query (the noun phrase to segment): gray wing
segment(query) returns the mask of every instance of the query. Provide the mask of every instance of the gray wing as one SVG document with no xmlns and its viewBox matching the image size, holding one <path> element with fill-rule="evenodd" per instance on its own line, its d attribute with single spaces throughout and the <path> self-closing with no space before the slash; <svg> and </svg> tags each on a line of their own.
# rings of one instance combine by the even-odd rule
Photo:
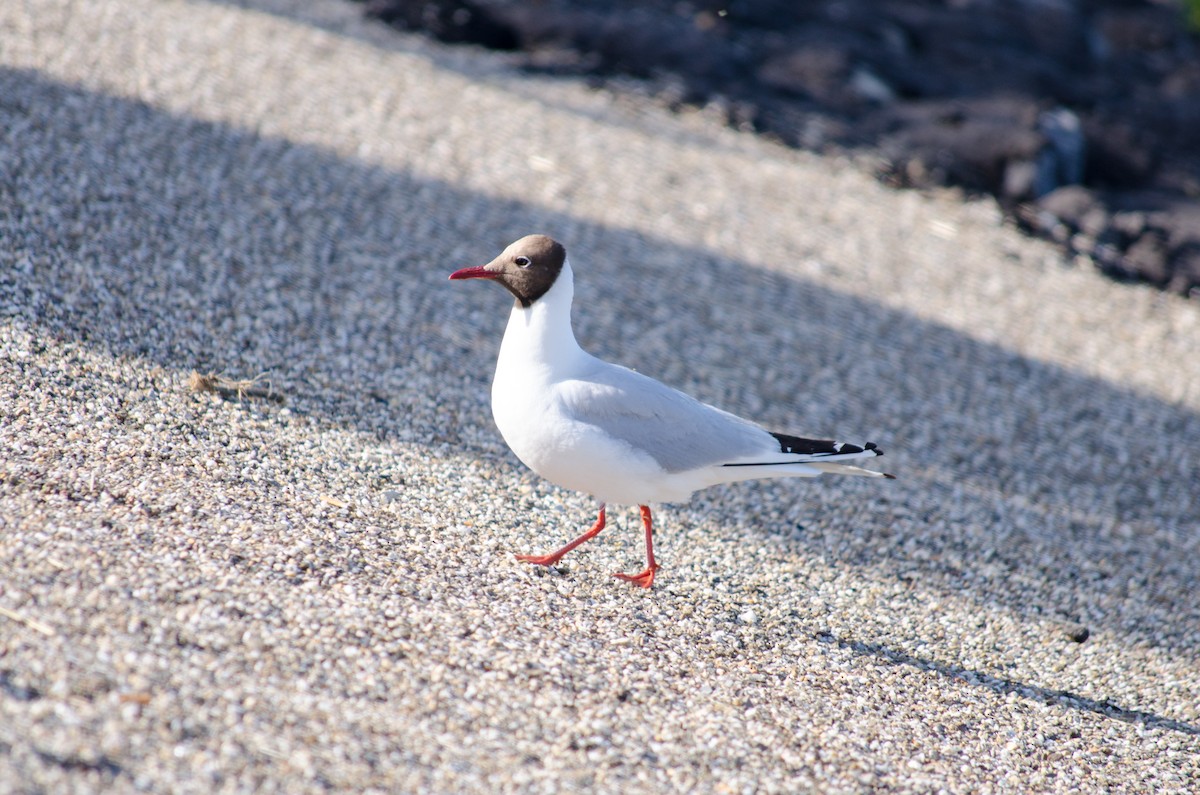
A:
<svg viewBox="0 0 1200 795">
<path fill-rule="evenodd" d="M 592 425 L 650 455 L 665 470 L 672 473 L 721 464 L 750 456 L 779 451 L 779 445 L 768 432 L 753 423 L 706 404 L 650 378 L 623 367 L 596 360 L 596 367 L 580 377 L 561 382 L 556 391 L 565 411 L 577 421 Z"/>
</svg>

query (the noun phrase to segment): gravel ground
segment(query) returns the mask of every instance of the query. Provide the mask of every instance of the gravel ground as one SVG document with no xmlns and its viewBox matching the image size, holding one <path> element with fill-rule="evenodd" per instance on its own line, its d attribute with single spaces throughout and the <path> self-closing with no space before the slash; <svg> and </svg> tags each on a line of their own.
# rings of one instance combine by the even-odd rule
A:
<svg viewBox="0 0 1200 795">
<path fill-rule="evenodd" d="M 0 3 L 0 592 L 0 792 L 600 791 L 1189 792 L 1200 782 L 1200 497 L 1200 305 L 1144 288 L 1113 284 L 1005 226 L 995 204 L 886 190 L 854 168 L 741 135 L 701 112 L 673 117 L 647 103 L 513 71 L 503 57 L 376 31 L 343 2 L 223 4 L 166 0 Z M 492 428 L 486 392 L 509 301 L 500 292 L 449 283 L 445 275 L 534 230 L 565 240 L 578 273 L 577 332 L 586 346 L 779 429 L 873 439 L 886 449 L 896 483 L 827 480 L 723 487 L 661 512 L 659 582 L 647 593 L 608 576 L 641 561 L 636 511 L 613 512 L 613 527 L 554 571 L 521 566 L 512 553 L 551 549 L 589 524 L 591 500 L 551 488 L 521 469 Z M 193 370 L 256 382 L 241 395 L 190 391 Z"/>
</svg>

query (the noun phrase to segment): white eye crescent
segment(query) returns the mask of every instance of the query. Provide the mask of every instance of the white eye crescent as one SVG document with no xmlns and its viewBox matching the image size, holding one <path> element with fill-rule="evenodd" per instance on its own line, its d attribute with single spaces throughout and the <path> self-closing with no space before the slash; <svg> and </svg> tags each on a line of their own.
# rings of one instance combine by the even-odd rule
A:
<svg viewBox="0 0 1200 795">
<path fill-rule="evenodd" d="M 530 258 L 522 255 L 515 258 L 514 262 L 518 267 L 523 268 L 528 268 L 532 263 Z"/>
</svg>

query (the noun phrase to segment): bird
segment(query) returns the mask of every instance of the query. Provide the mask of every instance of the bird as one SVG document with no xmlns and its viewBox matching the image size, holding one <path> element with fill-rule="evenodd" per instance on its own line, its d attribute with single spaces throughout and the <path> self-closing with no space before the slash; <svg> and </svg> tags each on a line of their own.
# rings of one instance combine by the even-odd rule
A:
<svg viewBox="0 0 1200 795">
<path fill-rule="evenodd" d="M 575 278 L 563 244 L 546 235 L 535 234 L 519 238 L 487 264 L 455 270 L 449 280 L 483 279 L 497 282 L 513 295 L 514 302 L 501 343 L 491 389 L 491 407 L 495 423 L 509 448 L 527 468 L 559 487 L 591 495 L 599 504 L 598 516 L 591 528 L 556 551 L 541 555 L 518 555 L 517 560 L 549 567 L 605 529 L 608 505 L 638 506 L 644 530 L 646 566 L 640 573 L 613 575 L 648 590 L 660 567 L 654 556 L 652 504 L 685 502 L 697 491 L 722 483 L 785 477 L 812 477 L 827 473 L 893 479 L 891 474 L 865 469 L 850 463 L 883 455 L 875 443 L 861 445 L 771 432 L 755 423 L 705 403 L 634 370 L 599 359 L 582 349 L 574 335 L 571 317 Z"/>
</svg>

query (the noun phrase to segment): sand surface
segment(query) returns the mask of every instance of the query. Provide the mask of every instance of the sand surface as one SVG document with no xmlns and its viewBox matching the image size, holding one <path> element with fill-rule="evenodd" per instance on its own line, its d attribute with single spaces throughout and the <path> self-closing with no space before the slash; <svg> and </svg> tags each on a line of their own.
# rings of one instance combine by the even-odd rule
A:
<svg viewBox="0 0 1200 795">
<path fill-rule="evenodd" d="M 242 4 L 167 0 L 17 1 L 0 11 L 0 791 L 826 792 L 1195 792 L 1200 772 L 1200 304 L 1105 280 L 1004 226 L 993 204 L 884 190 L 852 163 L 820 159 L 730 131 L 701 111 L 681 118 L 570 82 L 522 76 L 497 54 L 444 49 L 361 22 L 355 7 L 330 0 Z M 659 581 L 648 593 L 608 576 L 641 566 L 636 510 L 610 511 L 610 529 L 551 571 L 516 563 L 513 553 L 549 551 L 591 524 L 592 500 L 542 483 L 509 454 L 491 423 L 487 388 L 510 300 L 494 286 L 446 281 L 452 269 L 485 262 L 512 239 L 539 230 L 566 242 L 577 274 L 576 331 L 584 346 L 780 431 L 877 441 L 897 482 L 826 479 L 719 487 L 659 511 Z M 188 389 L 193 370 L 249 382 L 225 395 Z"/>
</svg>

